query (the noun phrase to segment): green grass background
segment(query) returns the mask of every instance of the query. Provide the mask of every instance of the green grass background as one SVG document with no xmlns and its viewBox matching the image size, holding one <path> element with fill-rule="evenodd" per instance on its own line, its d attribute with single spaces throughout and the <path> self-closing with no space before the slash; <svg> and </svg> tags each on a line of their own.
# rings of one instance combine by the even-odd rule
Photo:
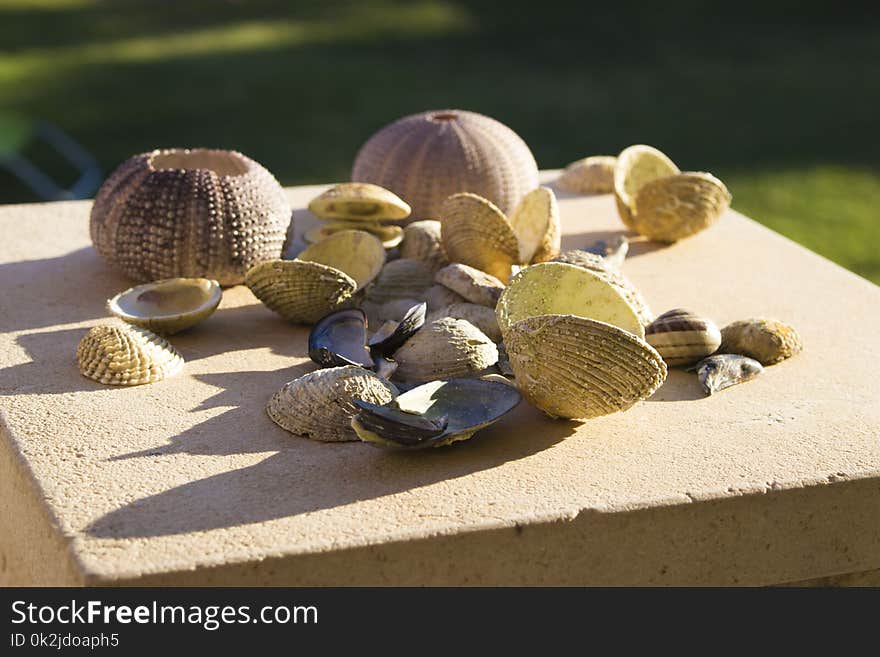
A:
<svg viewBox="0 0 880 657">
<path fill-rule="evenodd" d="M 347 179 L 356 149 L 372 132 L 399 116 L 425 109 L 455 107 L 483 112 L 512 126 L 529 144 L 542 168 L 555 168 L 588 154 L 615 153 L 633 142 L 649 143 L 666 151 L 683 169 L 710 170 L 727 182 L 734 196 L 734 207 L 875 282 L 880 282 L 880 11 L 806 2 L 630 2 L 604 3 L 506 0 L 316 1 L 287 2 L 200 0 L 0 0 L 0 110 L 54 121 L 97 155 L 106 173 L 131 154 L 164 145 L 235 147 L 266 165 L 285 185 Z M 15 179 L 0 172 L 0 203 L 35 200 Z M 52 170 L 50 155 L 33 148 L 32 156 Z"/>
</svg>

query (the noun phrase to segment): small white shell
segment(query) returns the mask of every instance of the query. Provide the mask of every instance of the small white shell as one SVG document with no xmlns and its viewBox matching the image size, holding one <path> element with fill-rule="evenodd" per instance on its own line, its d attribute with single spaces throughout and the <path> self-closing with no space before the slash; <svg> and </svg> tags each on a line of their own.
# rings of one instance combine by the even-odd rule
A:
<svg viewBox="0 0 880 657">
<path fill-rule="evenodd" d="M 617 159 L 613 156 L 590 156 L 569 164 L 556 182 L 558 189 L 565 192 L 577 194 L 607 194 L 612 192 L 614 187 L 614 171 Z"/>
</svg>

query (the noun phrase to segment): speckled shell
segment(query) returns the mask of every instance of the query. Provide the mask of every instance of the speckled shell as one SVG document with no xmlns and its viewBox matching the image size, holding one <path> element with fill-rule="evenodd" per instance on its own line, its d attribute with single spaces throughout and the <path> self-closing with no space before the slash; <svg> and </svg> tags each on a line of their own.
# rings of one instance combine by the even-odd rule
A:
<svg viewBox="0 0 880 657">
<path fill-rule="evenodd" d="M 131 386 L 156 382 L 175 375 L 183 369 L 184 361 L 178 351 L 164 339 L 146 329 L 130 325 L 117 326 L 101 325 L 91 328 L 80 342 L 77 349 L 77 357 L 80 374 L 103 384 Z"/>
<path fill-rule="evenodd" d="M 608 324 L 570 315 L 543 315 L 528 318 L 514 324 L 505 334 L 505 345 L 518 387 L 526 399 L 551 416 L 569 418 L 590 418 L 625 410 L 637 402 L 651 396 L 664 382 L 667 372 L 666 366 L 659 354 L 644 341 L 628 332 Z"/>
<path fill-rule="evenodd" d="M 605 194 L 613 192 L 614 186 L 614 171 L 617 160 L 615 156 L 590 156 L 569 164 L 557 180 L 556 185 L 560 191 L 577 194 Z"/>
<path fill-rule="evenodd" d="M 448 197 L 441 208 L 442 237 L 444 250 L 450 261 L 465 264 L 493 275 L 504 284 L 510 278 L 513 266 L 519 262 L 519 246 L 517 238 L 503 212 L 488 200 L 472 193 L 461 193 Z"/>
<path fill-rule="evenodd" d="M 403 238 L 403 229 L 399 226 L 391 224 L 381 224 L 377 222 L 363 221 L 335 221 L 314 227 L 303 234 L 303 241 L 309 244 L 317 243 L 337 233 L 348 230 L 358 230 L 366 232 L 378 238 L 382 243 L 385 249 L 391 249 L 400 244 Z"/>
<path fill-rule="evenodd" d="M 434 284 L 420 297 L 426 302 L 428 311 L 434 311 L 445 307 L 453 303 L 462 303 L 467 301 L 463 297 L 444 286 L 439 284 Z"/>
<path fill-rule="evenodd" d="M 348 230 L 334 234 L 323 240 L 311 245 L 297 255 L 297 259 L 321 264 L 337 269 L 354 279 L 360 289 L 371 283 L 379 274 L 386 260 L 385 250 L 380 240 L 367 232 L 356 230 Z"/>
<path fill-rule="evenodd" d="M 629 303 L 638 316 L 643 326 L 650 324 L 654 318 L 653 314 L 644 298 L 632 282 L 611 263 L 606 259 L 596 254 L 581 250 L 573 250 L 565 252 L 554 258 L 553 262 L 560 262 L 575 265 L 594 272 L 616 288 Z"/>
<path fill-rule="evenodd" d="M 453 263 L 436 272 L 434 278 L 435 282 L 442 285 L 456 293 L 468 302 L 494 308 L 497 304 L 499 298 L 504 289 L 504 285 L 497 278 L 478 269 L 459 263 Z"/>
<path fill-rule="evenodd" d="M 357 153 L 351 180 L 375 183 L 395 192 L 412 206 L 412 220 L 438 217 L 444 200 L 450 195 L 460 192 L 473 192 L 490 200 L 505 212 L 511 211 L 526 193 L 538 186 L 538 169 L 534 158 L 525 142 L 509 128 L 494 119 L 476 113 L 459 110 L 435 110 L 405 117 L 385 127 L 371 137 Z"/>
<path fill-rule="evenodd" d="M 376 404 L 386 404 L 397 396 L 398 391 L 394 385 L 367 370 L 356 366 L 348 366 L 323 369 L 306 374 L 288 383 L 271 398 L 266 407 L 267 414 L 278 425 L 289 432 L 316 440 L 330 442 L 353 441 L 358 439 L 350 425 L 351 419 L 359 410 L 351 403 L 354 398 Z"/>
<path fill-rule="evenodd" d="M 721 343 L 721 334 L 716 324 L 710 319 L 704 318 L 684 309 L 674 309 L 661 314 L 645 330 L 645 340 L 657 350 L 668 366 L 686 366 L 696 363 L 717 350 Z"/>
<path fill-rule="evenodd" d="M 254 266 L 248 271 L 245 283 L 260 301 L 289 321 L 300 323 L 314 323 L 330 312 L 347 306 L 357 289 L 357 282 L 345 273 L 329 266 L 300 260 L 271 260 Z"/>
<path fill-rule="evenodd" d="M 398 364 L 396 376 L 403 380 L 417 382 L 472 376 L 495 364 L 498 359 L 498 350 L 493 341 L 469 321 L 447 317 L 427 323 L 399 349 L 394 353 L 393 358 Z"/>
<path fill-rule="evenodd" d="M 400 257 L 408 259 L 418 260 L 425 263 L 431 271 L 435 272 L 449 263 L 442 246 L 441 223 L 436 220 L 422 220 L 410 224 L 404 228 L 403 240 L 400 246 Z"/>
<path fill-rule="evenodd" d="M 367 297 L 371 302 L 382 303 L 390 300 L 404 298 L 419 299 L 433 283 L 433 274 L 426 264 L 416 260 L 402 258 L 387 263 L 383 268 L 372 287 L 367 291 Z"/>
<path fill-rule="evenodd" d="M 526 195 L 508 218 L 519 245 L 519 263 L 527 264 L 547 261 L 560 254 L 561 236 L 561 226 L 557 200 L 552 190 L 546 187 L 539 187 Z"/>
<path fill-rule="evenodd" d="M 634 219 L 636 198 L 637 191 L 649 181 L 678 174 L 680 170 L 666 155 L 657 149 L 646 145 L 638 144 L 626 148 L 618 155 L 614 172 L 614 191 L 617 208 L 621 219 L 628 228 L 636 230 Z"/>
<path fill-rule="evenodd" d="M 668 242 L 673 242 L 693 235 L 711 226 L 730 206 L 731 196 L 725 185 L 718 179 L 710 174 L 701 172 L 693 173 L 688 172 L 647 182 L 638 190 L 632 222 L 636 231 L 652 240 Z"/>
<path fill-rule="evenodd" d="M 273 175 L 256 162 L 235 151 L 170 149 L 153 151 L 132 157 L 115 170 L 98 191 L 91 213 L 90 224 L 91 239 L 98 252 L 110 265 L 139 282 L 178 277 L 202 277 L 217 280 L 222 286 L 242 283 L 249 267 L 264 260 L 280 257 L 292 212 L 284 191 Z"/>
<path fill-rule="evenodd" d="M 466 320 L 475 326 L 494 342 L 499 343 L 502 338 L 494 309 L 481 304 L 467 303 L 455 303 L 430 313 L 427 318 L 428 322 L 446 317 Z"/>
<path fill-rule="evenodd" d="M 399 220 L 407 218 L 410 214 L 411 209 L 409 205 L 394 193 L 380 186 L 367 183 L 355 183 L 349 182 L 336 185 L 312 200 L 309 205 L 309 212 L 322 219 L 329 220 L 341 219 L 353 221 Z"/>
<path fill-rule="evenodd" d="M 719 351 L 725 353 L 739 354 L 755 359 L 763 365 L 772 365 L 801 352 L 803 348 L 803 343 L 797 331 L 792 326 L 777 320 L 761 318 L 754 318 L 731 323 L 721 330 L 722 343 Z"/>
</svg>

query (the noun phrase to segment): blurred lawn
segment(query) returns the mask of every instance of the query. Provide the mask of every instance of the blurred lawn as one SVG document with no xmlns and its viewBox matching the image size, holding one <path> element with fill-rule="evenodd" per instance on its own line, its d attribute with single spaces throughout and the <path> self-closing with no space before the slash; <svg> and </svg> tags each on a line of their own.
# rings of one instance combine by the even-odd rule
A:
<svg viewBox="0 0 880 657">
<path fill-rule="evenodd" d="M 670 3 L 619 2 L 615 3 L 433 0 L 242 2 L 210 0 L 0 0 L 0 110 L 56 122 L 91 149 L 107 173 L 129 155 L 163 145 L 235 147 L 265 164 L 285 184 L 347 179 L 356 149 L 375 130 L 399 116 L 430 108 L 457 107 L 479 111 L 506 122 L 527 140 L 543 169 L 557 167 L 587 154 L 614 153 L 632 142 L 652 143 L 672 156 L 684 169 L 711 170 L 729 183 L 737 209 L 874 281 L 880 281 L 880 149 L 878 145 L 880 87 L 880 10 L 829 9 L 827 3 L 739 1 L 715 6 L 689 0 Z M 34 200 L 16 181 L 0 172 L 0 203 Z M 35 149 L 30 155 L 50 167 L 47 154 Z"/>
</svg>

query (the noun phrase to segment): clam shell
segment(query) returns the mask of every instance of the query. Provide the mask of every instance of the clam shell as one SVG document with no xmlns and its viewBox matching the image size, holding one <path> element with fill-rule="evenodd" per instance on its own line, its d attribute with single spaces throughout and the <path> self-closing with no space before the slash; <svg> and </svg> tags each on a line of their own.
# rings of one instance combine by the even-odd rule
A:
<svg viewBox="0 0 880 657">
<path fill-rule="evenodd" d="M 646 182 L 637 192 L 632 227 L 641 234 L 655 241 L 673 242 L 693 235 L 711 226 L 730 206 L 731 196 L 725 185 L 718 179 L 710 174 L 689 172 Z"/>
<path fill-rule="evenodd" d="M 336 185 L 312 200 L 309 205 L 309 211 L 319 218 L 331 220 L 335 219 L 373 221 L 381 219 L 398 220 L 407 218 L 411 211 L 410 206 L 393 192 L 377 185 L 363 182 L 349 182 Z"/>
<path fill-rule="evenodd" d="M 318 263 L 338 270 L 348 275 L 356 282 L 358 289 L 363 288 L 375 279 L 382 269 L 386 259 L 384 247 L 378 238 L 363 231 L 355 230 L 346 230 L 332 235 L 308 247 L 297 256 L 298 260 Z"/>
<path fill-rule="evenodd" d="M 631 333 L 606 323 L 569 315 L 542 315 L 529 317 L 510 326 L 505 335 L 505 345 L 518 387 L 526 399 L 551 416 L 569 418 L 590 418 L 625 410 L 637 402 L 651 396 L 664 382 L 667 372 L 666 366 L 659 354 L 646 342 Z"/>
<path fill-rule="evenodd" d="M 721 352 L 743 355 L 758 361 L 763 365 L 772 365 L 801 352 L 803 348 L 803 343 L 797 331 L 790 325 L 777 320 L 761 318 L 754 318 L 731 323 L 721 330 L 722 342 L 720 348 Z"/>
<path fill-rule="evenodd" d="M 458 294 L 467 301 L 492 308 L 496 306 L 499 298 L 505 287 L 501 281 L 481 270 L 459 263 L 453 263 L 436 272 L 433 279 L 438 283 Z"/>
<path fill-rule="evenodd" d="M 698 379 L 703 390 L 708 396 L 716 392 L 752 379 L 759 375 L 763 370 L 762 366 L 757 360 L 737 354 L 719 354 L 705 358 L 695 365 L 693 369 L 697 372 Z"/>
<path fill-rule="evenodd" d="M 411 338 L 395 352 L 393 358 L 398 364 L 397 376 L 406 381 L 418 382 L 471 376 L 477 374 L 496 363 L 498 359 L 498 350 L 493 341 L 470 322 L 446 317 L 427 323 Z"/>
<path fill-rule="evenodd" d="M 412 223 L 403 229 L 403 240 L 400 246 L 400 256 L 403 258 L 417 260 L 425 263 L 431 271 L 435 272 L 449 263 L 442 246 L 441 223 L 435 220 L 425 220 Z"/>
<path fill-rule="evenodd" d="M 503 283 L 507 282 L 512 272 L 513 265 L 519 262 L 519 243 L 504 213 L 488 200 L 472 193 L 460 193 L 449 197 L 444 203 L 441 210 L 442 237 L 444 250 L 450 261 L 465 264 L 493 275 Z"/>
<path fill-rule="evenodd" d="M 371 302 L 382 303 L 391 300 L 404 298 L 411 299 L 419 299 L 433 283 L 433 274 L 426 264 L 417 260 L 402 258 L 387 263 L 382 269 L 373 285 L 367 292 L 367 297 Z"/>
<path fill-rule="evenodd" d="M 657 317 L 645 330 L 645 340 L 653 346 L 669 366 L 685 366 L 693 364 L 716 351 L 721 343 L 721 334 L 716 324 L 710 319 L 704 318 L 684 309 L 675 309 L 666 312 Z"/>
<path fill-rule="evenodd" d="M 278 425 L 289 432 L 321 441 L 333 442 L 357 440 L 357 436 L 350 425 L 352 416 L 358 411 L 353 402 L 356 399 L 376 404 L 386 404 L 398 395 L 398 391 L 394 385 L 365 369 L 351 365 L 340 367 L 330 368 L 308 373 L 286 384 L 271 398 L 266 407 L 267 414 Z"/>
<path fill-rule="evenodd" d="M 540 315 L 574 315 L 612 324 L 640 338 L 644 337 L 644 329 L 639 316 L 620 291 L 596 272 L 570 264 L 552 262 L 538 264 L 525 268 L 513 278 L 499 300 L 496 311 L 500 328 L 505 337 L 510 326 L 528 317 Z"/>
<path fill-rule="evenodd" d="M 351 230 L 358 230 L 366 232 L 378 238 L 386 250 L 396 247 L 403 240 L 403 229 L 396 225 L 385 225 L 377 222 L 361 221 L 337 221 L 314 227 L 305 233 L 302 239 L 308 244 L 314 244 L 342 231 Z"/>
<path fill-rule="evenodd" d="M 494 342 L 499 343 L 502 338 L 495 311 L 491 308 L 473 303 L 453 303 L 446 307 L 432 312 L 428 317 L 429 321 L 446 317 L 466 320 L 475 326 Z"/>
<path fill-rule="evenodd" d="M 289 321 L 300 323 L 314 323 L 329 313 L 348 305 L 358 288 L 356 280 L 339 270 L 322 264 L 300 260 L 270 260 L 254 266 L 248 271 L 245 282 L 257 298 L 269 308 Z"/>
<path fill-rule="evenodd" d="M 614 186 L 614 174 L 617 158 L 613 156 L 590 156 L 569 164 L 557 180 L 556 185 L 559 190 L 569 193 L 590 195 L 595 194 L 605 194 L 613 192 Z"/>
<path fill-rule="evenodd" d="M 680 170 L 665 154 L 653 147 L 639 144 L 631 146 L 625 149 L 618 155 L 614 173 L 614 190 L 616 203 L 621 220 L 629 229 L 636 230 L 635 218 L 637 193 L 645 184 L 653 180 L 679 174 Z"/>
<path fill-rule="evenodd" d="M 547 261 L 560 254 L 561 236 L 561 227 L 557 200 L 552 190 L 546 187 L 539 187 L 525 196 L 508 219 L 519 244 L 519 263 L 526 264 Z"/>
<path fill-rule="evenodd" d="M 175 375 L 183 368 L 184 362 L 178 351 L 163 338 L 146 329 L 130 325 L 116 326 L 101 325 L 91 328 L 78 344 L 77 357 L 80 374 L 105 385 L 138 385 L 156 382 Z"/>
<path fill-rule="evenodd" d="M 466 299 L 444 286 L 439 284 L 434 284 L 421 297 L 426 303 L 429 311 L 434 311 L 445 307 L 453 303 L 466 302 Z"/>
<path fill-rule="evenodd" d="M 194 326 L 213 314 L 222 299 L 222 290 L 216 281 L 200 278 L 175 278 L 161 280 L 133 287 L 118 294 L 107 302 L 109 312 L 128 323 L 163 334 L 169 335 Z"/>
</svg>

